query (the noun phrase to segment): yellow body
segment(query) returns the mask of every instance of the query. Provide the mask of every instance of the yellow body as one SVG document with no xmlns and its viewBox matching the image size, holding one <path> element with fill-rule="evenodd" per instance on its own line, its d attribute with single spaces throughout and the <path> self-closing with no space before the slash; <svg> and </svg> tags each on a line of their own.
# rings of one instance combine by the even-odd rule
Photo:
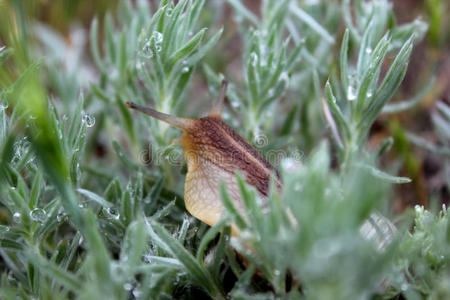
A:
<svg viewBox="0 0 450 300">
<path fill-rule="evenodd" d="M 243 211 L 242 203 L 235 175 L 225 171 L 219 167 L 211 163 L 199 156 L 195 158 L 187 158 L 188 168 L 188 172 L 186 176 L 184 196 L 186 208 L 192 215 L 208 225 L 213 226 L 221 219 L 224 212 L 224 208 L 221 199 L 219 188 L 222 181 L 226 184 L 228 193 L 239 211 Z"/>
</svg>

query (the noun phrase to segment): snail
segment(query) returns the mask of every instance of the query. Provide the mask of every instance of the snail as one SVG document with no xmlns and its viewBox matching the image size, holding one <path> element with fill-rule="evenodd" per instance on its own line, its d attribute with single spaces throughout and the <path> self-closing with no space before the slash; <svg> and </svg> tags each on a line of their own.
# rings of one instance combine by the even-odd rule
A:
<svg viewBox="0 0 450 300">
<path fill-rule="evenodd" d="M 224 182 L 235 207 L 243 216 L 245 212 L 235 172 L 242 174 L 248 184 L 256 188 L 261 198 L 265 199 L 268 194 L 271 177 L 275 179 L 276 186 L 281 188 L 280 177 L 278 171 L 247 141 L 226 123 L 222 120 L 221 116 L 227 85 L 227 81 L 223 80 L 216 102 L 208 116 L 197 119 L 181 118 L 159 112 L 151 108 L 141 106 L 131 102 L 126 103 L 127 107 L 137 110 L 182 130 L 183 132 L 179 142 L 183 148 L 183 154 L 187 161 L 188 171 L 186 177 L 184 189 L 184 199 L 186 208 L 190 214 L 208 225 L 213 226 L 220 221 L 225 211 L 220 194 L 220 184 Z M 236 233 L 236 227 L 232 231 Z"/>
<path fill-rule="evenodd" d="M 182 130 L 183 133 L 179 141 L 183 149 L 184 155 L 187 161 L 188 170 L 185 182 L 184 198 L 186 209 L 195 217 L 208 225 L 213 226 L 220 221 L 225 211 L 219 191 L 220 184 L 224 181 L 234 205 L 242 216 L 246 216 L 235 172 L 242 174 L 248 184 L 256 188 L 264 206 L 267 204 L 267 197 L 269 190 L 270 180 L 274 178 L 276 187 L 281 190 L 282 186 L 279 173 L 253 146 L 222 120 L 221 115 L 227 84 L 224 79 L 217 100 L 209 115 L 198 119 L 181 118 L 159 112 L 151 108 L 141 106 L 131 102 L 126 102 L 128 107 L 144 113 Z M 367 239 L 373 241 L 376 248 L 382 251 L 390 242 L 396 232 L 396 228 L 389 220 L 375 211 L 363 224 L 360 229 L 361 235 Z M 286 212 L 293 226 L 297 228 L 297 221 L 288 207 Z M 239 237 L 240 231 L 232 224 L 232 235 Z"/>
</svg>

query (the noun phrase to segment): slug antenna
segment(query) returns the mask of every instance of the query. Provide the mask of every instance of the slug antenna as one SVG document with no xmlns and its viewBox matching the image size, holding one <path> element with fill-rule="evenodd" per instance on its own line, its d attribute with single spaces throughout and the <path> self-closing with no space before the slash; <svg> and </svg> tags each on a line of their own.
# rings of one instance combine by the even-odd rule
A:
<svg viewBox="0 0 450 300">
<path fill-rule="evenodd" d="M 220 90 L 218 94 L 216 102 L 213 107 L 210 113 L 210 115 L 221 117 L 221 115 L 223 107 L 226 94 L 226 91 L 228 83 L 226 79 L 223 79 L 222 81 Z"/>
<path fill-rule="evenodd" d="M 165 122 L 177 128 L 184 130 L 188 128 L 192 122 L 192 120 L 191 119 L 176 117 L 168 114 L 162 113 L 149 107 L 145 107 L 134 103 L 132 102 L 127 102 L 126 105 L 127 107 L 141 112 L 157 119 Z"/>
</svg>

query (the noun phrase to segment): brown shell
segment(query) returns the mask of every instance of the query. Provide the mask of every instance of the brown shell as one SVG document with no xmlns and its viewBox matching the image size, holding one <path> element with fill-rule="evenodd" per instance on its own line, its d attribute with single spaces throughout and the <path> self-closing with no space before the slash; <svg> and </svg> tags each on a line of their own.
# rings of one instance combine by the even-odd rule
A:
<svg viewBox="0 0 450 300">
<path fill-rule="evenodd" d="M 180 142 L 184 149 L 187 159 L 193 159 L 198 160 L 198 156 L 219 167 L 224 170 L 233 174 L 237 171 L 244 175 L 247 183 L 255 187 L 261 195 L 267 196 L 269 188 L 270 177 L 274 174 L 279 185 L 279 175 L 277 170 L 248 142 L 226 123 L 216 116 L 209 116 L 195 120 L 189 128 L 185 129 L 185 132 L 180 140 Z"/>
</svg>

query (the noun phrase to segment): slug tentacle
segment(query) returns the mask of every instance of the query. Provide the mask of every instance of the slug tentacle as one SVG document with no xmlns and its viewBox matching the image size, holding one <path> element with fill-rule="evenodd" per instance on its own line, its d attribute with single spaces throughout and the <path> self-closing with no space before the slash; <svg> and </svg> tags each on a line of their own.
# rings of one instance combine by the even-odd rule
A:
<svg viewBox="0 0 450 300">
<path fill-rule="evenodd" d="M 134 103 L 132 102 L 127 102 L 126 105 L 129 108 L 134 109 L 157 119 L 165 122 L 175 127 L 180 129 L 185 130 L 190 127 L 193 121 L 192 119 L 182 118 L 163 113 L 149 107 L 145 107 Z"/>
<path fill-rule="evenodd" d="M 222 81 L 220 90 L 218 94 L 217 99 L 212 109 L 211 108 L 210 116 L 215 116 L 219 118 L 221 118 L 222 109 L 223 109 L 224 102 L 226 95 L 226 91 L 228 83 L 226 79 L 223 79 Z"/>
</svg>

